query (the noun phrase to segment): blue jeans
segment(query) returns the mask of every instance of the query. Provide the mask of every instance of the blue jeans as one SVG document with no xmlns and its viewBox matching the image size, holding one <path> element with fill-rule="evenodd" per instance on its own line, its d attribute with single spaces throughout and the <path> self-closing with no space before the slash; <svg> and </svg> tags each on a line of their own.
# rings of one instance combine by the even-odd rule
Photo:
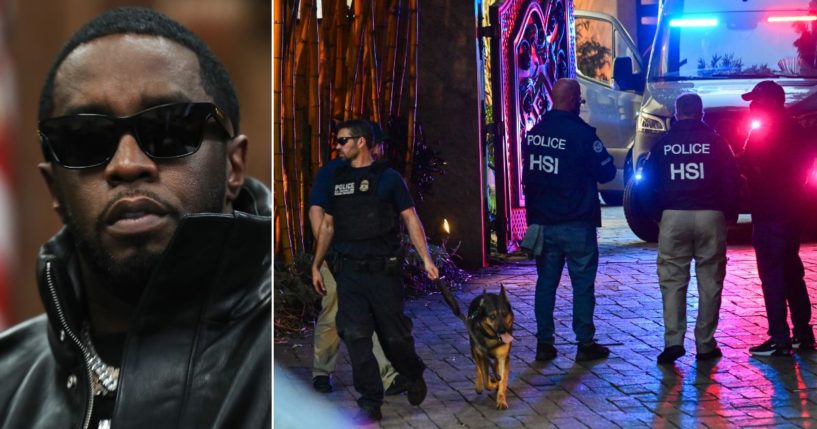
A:
<svg viewBox="0 0 817 429">
<path fill-rule="evenodd" d="M 542 225 L 543 251 L 536 259 L 538 277 L 536 285 L 535 300 L 535 313 L 537 324 L 537 339 L 539 343 L 553 344 L 555 330 L 553 317 L 557 287 L 566 261 L 573 289 L 573 329 L 579 344 L 586 344 L 593 341 L 595 330 L 593 318 L 595 304 L 594 283 L 597 271 L 599 254 L 597 243 L 596 228 L 590 224 L 578 223 L 550 225 Z"/>
<path fill-rule="evenodd" d="M 785 344 L 790 342 L 787 310 L 791 310 L 791 317 L 794 335 L 806 340 L 814 338 L 810 324 L 811 314 L 811 304 L 804 278 L 804 267 L 799 255 L 799 228 L 794 222 L 773 222 L 753 221 L 753 244 L 756 254 L 758 273 L 761 281 L 769 328 L 768 334 L 775 342 Z"/>
</svg>

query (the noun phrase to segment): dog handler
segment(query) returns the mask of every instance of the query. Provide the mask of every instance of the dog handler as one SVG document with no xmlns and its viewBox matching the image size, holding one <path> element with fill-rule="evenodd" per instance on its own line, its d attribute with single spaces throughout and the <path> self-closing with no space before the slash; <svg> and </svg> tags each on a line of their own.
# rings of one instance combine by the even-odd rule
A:
<svg viewBox="0 0 817 429">
<path fill-rule="evenodd" d="M 320 228 L 316 253 L 312 268 L 313 287 L 321 295 L 327 294 L 320 269 L 331 243 L 337 257 L 333 271 L 336 277 L 338 300 L 337 328 L 347 347 L 352 363 L 354 386 L 361 396 L 358 400 L 360 411 L 356 419 L 360 424 L 380 420 L 384 392 L 372 346 L 372 334 L 377 333 L 386 356 L 398 372 L 408 378 L 406 387 L 408 400 L 412 405 L 419 405 L 426 397 L 427 387 L 423 378 L 424 364 L 415 352 L 411 320 L 404 314 L 401 270 L 404 257 L 399 236 L 398 216 L 403 219 L 413 245 L 421 258 L 429 278 L 438 279 L 438 271 L 429 254 L 424 231 L 405 183 L 397 172 L 379 161 L 374 163 L 371 152 L 374 143 L 372 128 L 366 120 L 351 120 L 338 125 L 337 150 L 348 163 L 339 167 L 334 176 L 332 195 Z"/>
<path fill-rule="evenodd" d="M 663 304 L 665 350 L 656 358 L 659 364 L 671 363 L 686 353 L 683 346 L 686 329 L 686 297 L 690 276 L 690 264 L 694 257 L 699 295 L 699 307 L 695 330 L 696 360 L 706 360 L 722 356 L 714 337 L 718 323 L 724 279 L 726 271 L 726 219 L 737 218 L 740 175 L 729 144 L 703 122 L 703 104 L 699 95 L 692 93 L 679 95 L 675 102 L 675 116 L 677 120 L 667 134 L 653 146 L 644 167 L 642 183 L 649 207 L 655 207 L 660 222 L 657 268 Z"/>
<path fill-rule="evenodd" d="M 314 332 L 313 355 L 313 388 L 322 393 L 330 393 L 333 389 L 330 376 L 335 368 L 340 342 L 336 325 L 336 319 L 338 304 L 336 282 L 327 264 L 325 262 L 321 268 L 326 293 L 321 300 L 321 310 L 317 318 Z M 310 193 L 310 207 L 308 213 L 314 237 L 318 238 L 318 231 L 325 213 L 325 209 L 330 203 L 332 186 L 337 168 L 345 163 L 342 151 L 337 158 L 331 161 L 318 170 L 313 187 Z M 384 387 L 388 386 L 385 395 L 395 395 L 405 391 L 405 377 L 398 374 L 391 364 L 386 358 L 376 334 L 372 336 L 374 354 L 378 364 L 380 374 Z M 375 140 L 379 141 L 378 134 L 382 137 L 382 132 L 377 124 L 372 124 Z M 329 260 L 334 259 L 330 255 Z"/>
<path fill-rule="evenodd" d="M 598 250 L 596 228 L 601 226 L 601 214 L 598 199 L 597 182 L 605 183 L 613 179 L 616 171 L 612 158 L 592 128 L 579 117 L 582 100 L 578 81 L 571 79 L 559 79 L 552 89 L 553 107 L 527 135 L 522 145 L 523 181 L 528 229 L 522 247 L 532 250 L 535 255 L 538 275 L 535 296 L 535 312 L 537 323 L 537 342 L 536 361 L 548 360 L 556 357 L 554 320 L 553 316 L 557 286 L 566 260 L 573 289 L 573 329 L 579 344 L 576 356 L 577 361 L 600 359 L 609 356 L 609 349 L 595 342 L 593 317 L 595 302 L 594 285 L 598 264 Z"/>
</svg>

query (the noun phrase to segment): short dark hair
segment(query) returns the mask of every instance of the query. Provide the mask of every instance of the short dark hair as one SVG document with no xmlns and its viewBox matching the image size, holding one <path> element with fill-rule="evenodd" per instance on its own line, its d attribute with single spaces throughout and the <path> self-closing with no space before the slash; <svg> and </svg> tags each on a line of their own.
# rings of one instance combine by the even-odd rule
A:
<svg viewBox="0 0 817 429">
<path fill-rule="evenodd" d="M 53 90 L 56 73 L 63 61 L 80 45 L 101 37 L 118 34 L 139 34 L 166 38 L 183 46 L 194 52 L 199 62 L 199 71 L 204 90 L 225 113 L 232 123 L 235 135 L 239 132 L 240 113 L 238 99 L 232 82 L 225 68 L 212 51 L 191 31 L 179 23 L 160 13 L 150 9 L 141 7 L 120 7 L 106 12 L 93 19 L 77 31 L 61 49 L 48 72 L 39 100 L 38 121 L 46 120 L 53 114 L 54 108 Z"/>
<path fill-rule="evenodd" d="M 367 146 L 371 150 L 374 145 L 374 130 L 371 122 L 365 119 L 353 119 L 342 122 L 338 125 L 337 130 L 345 129 L 349 129 L 353 135 L 365 137 Z"/>
<path fill-rule="evenodd" d="M 684 93 L 677 97 L 675 101 L 675 116 L 692 117 L 698 117 L 703 115 L 703 103 L 701 97 L 695 93 Z"/>
</svg>

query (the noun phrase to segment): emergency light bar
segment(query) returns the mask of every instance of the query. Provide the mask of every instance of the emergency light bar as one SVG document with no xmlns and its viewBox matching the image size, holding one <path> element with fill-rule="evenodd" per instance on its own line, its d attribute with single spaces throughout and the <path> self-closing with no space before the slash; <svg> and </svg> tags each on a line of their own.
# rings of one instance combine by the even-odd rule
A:
<svg viewBox="0 0 817 429">
<path fill-rule="evenodd" d="M 768 17 L 766 21 L 770 23 L 783 22 L 804 22 L 817 21 L 817 16 L 809 15 L 803 15 L 799 16 L 776 16 Z"/>
<path fill-rule="evenodd" d="M 670 27 L 714 27 L 718 25 L 718 20 L 714 18 L 679 18 L 675 19 L 670 19 Z"/>
</svg>

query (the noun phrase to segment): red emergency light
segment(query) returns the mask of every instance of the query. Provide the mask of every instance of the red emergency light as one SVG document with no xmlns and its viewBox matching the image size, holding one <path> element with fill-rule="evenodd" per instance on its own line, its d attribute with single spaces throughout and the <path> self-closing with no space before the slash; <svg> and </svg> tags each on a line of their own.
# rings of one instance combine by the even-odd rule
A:
<svg viewBox="0 0 817 429">
<path fill-rule="evenodd" d="M 798 16 L 772 16 L 767 18 L 767 22 L 771 23 L 784 22 L 806 22 L 817 21 L 817 16 L 811 15 L 802 15 Z"/>
<path fill-rule="evenodd" d="M 756 119 L 752 119 L 750 123 L 750 130 L 756 130 L 760 128 L 762 124 L 760 120 Z"/>
</svg>

